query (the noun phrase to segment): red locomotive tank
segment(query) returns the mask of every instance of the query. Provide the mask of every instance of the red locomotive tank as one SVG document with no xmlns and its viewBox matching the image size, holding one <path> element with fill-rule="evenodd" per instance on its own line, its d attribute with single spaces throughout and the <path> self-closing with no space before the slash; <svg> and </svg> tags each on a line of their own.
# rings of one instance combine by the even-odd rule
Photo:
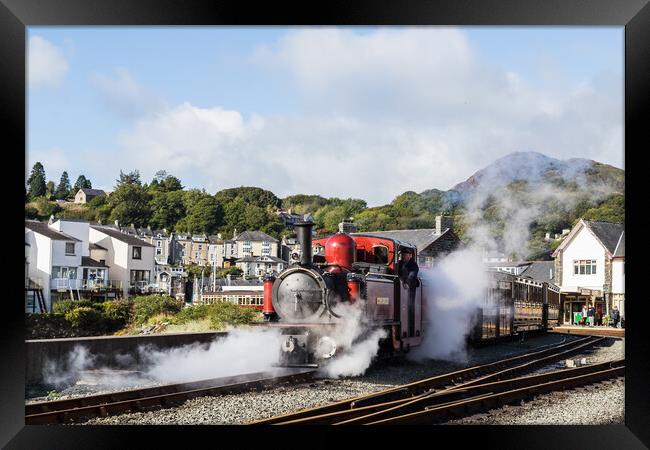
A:
<svg viewBox="0 0 650 450">
<path fill-rule="evenodd" d="M 335 264 L 347 270 L 351 270 L 355 255 L 356 249 L 355 241 L 347 233 L 337 233 L 328 239 L 325 244 L 325 259 L 328 264 Z"/>
</svg>

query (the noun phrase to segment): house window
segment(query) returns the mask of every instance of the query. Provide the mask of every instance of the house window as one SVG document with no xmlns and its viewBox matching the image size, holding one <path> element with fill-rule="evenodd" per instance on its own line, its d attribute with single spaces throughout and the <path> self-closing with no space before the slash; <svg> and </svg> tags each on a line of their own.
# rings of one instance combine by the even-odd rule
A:
<svg viewBox="0 0 650 450">
<path fill-rule="evenodd" d="M 74 243 L 66 242 L 65 247 L 65 254 L 68 255 L 74 255 L 75 253 L 75 245 Z"/>
<path fill-rule="evenodd" d="M 157 241 L 157 247 L 159 247 L 160 249 L 162 242 L 163 241 Z"/>
<path fill-rule="evenodd" d="M 202 245 L 198 245 L 198 250 L 201 251 L 202 249 Z"/>
<path fill-rule="evenodd" d="M 596 275 L 596 260 L 574 260 L 574 275 Z"/>
<path fill-rule="evenodd" d="M 142 259 L 141 256 L 141 251 L 142 247 L 136 246 L 134 246 L 132 252 L 132 259 L 138 259 L 138 260 Z"/>
<path fill-rule="evenodd" d="M 157 248 L 156 251 L 156 255 L 160 255 L 162 254 L 162 250 L 161 248 Z"/>
<path fill-rule="evenodd" d="M 135 284 L 137 282 L 149 282 L 150 276 L 150 271 L 148 270 L 131 270 L 130 273 L 130 278 L 131 284 Z"/>
</svg>

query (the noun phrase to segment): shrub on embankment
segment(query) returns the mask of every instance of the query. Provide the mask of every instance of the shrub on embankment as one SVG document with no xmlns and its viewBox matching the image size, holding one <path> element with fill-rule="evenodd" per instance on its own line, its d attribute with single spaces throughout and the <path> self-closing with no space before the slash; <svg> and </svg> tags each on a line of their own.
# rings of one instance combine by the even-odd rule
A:
<svg viewBox="0 0 650 450">
<path fill-rule="evenodd" d="M 133 305 L 131 301 L 125 300 L 118 300 L 102 302 L 93 302 L 89 300 L 62 300 L 53 303 L 53 313 L 43 314 L 26 314 L 26 339 L 40 339 L 102 335 L 114 333 L 129 324 L 132 313 Z"/>
<path fill-rule="evenodd" d="M 134 334 L 164 331 L 172 332 L 221 330 L 229 326 L 245 325 L 253 321 L 261 319 L 259 311 L 227 303 L 220 303 L 205 305 L 184 306 L 183 302 L 168 296 L 150 295 L 136 297 L 129 300 L 116 300 L 104 302 L 93 302 L 89 300 L 62 300 L 54 303 L 52 314 L 26 314 L 27 331 L 26 339 L 39 339 L 104 335 L 109 334 Z"/>
</svg>

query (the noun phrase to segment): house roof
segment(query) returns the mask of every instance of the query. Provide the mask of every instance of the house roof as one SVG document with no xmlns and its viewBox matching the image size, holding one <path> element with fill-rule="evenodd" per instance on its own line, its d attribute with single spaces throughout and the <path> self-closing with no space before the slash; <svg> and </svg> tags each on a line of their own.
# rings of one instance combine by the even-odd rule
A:
<svg viewBox="0 0 650 450">
<path fill-rule="evenodd" d="M 151 244 L 136 237 L 125 234 L 110 227 L 98 226 L 92 225 L 91 228 L 95 229 L 111 237 L 121 241 L 130 245 L 133 245 L 147 247 L 154 247 Z"/>
<path fill-rule="evenodd" d="M 106 248 L 95 243 L 89 243 L 89 249 L 92 250 L 107 250 Z"/>
<path fill-rule="evenodd" d="M 606 250 L 610 257 L 613 257 L 624 232 L 624 224 L 618 223 L 595 221 L 588 221 L 581 219 L 580 220 L 552 254 L 553 257 L 556 257 L 558 253 L 564 249 L 583 226 L 587 228 L 601 244 Z M 624 252 L 624 247 L 620 250 Z"/>
<path fill-rule="evenodd" d="M 437 234 L 435 229 L 423 229 L 401 230 L 393 230 L 372 232 L 352 233 L 352 235 L 367 235 L 379 237 L 386 237 L 398 240 L 407 243 L 413 244 L 419 251 L 424 249 L 447 233 L 451 231 L 451 229 L 447 228 L 441 234 Z"/>
<path fill-rule="evenodd" d="M 33 231 L 49 238 L 53 240 L 58 240 L 69 241 L 82 242 L 76 238 L 65 233 L 54 230 L 49 227 L 47 223 L 37 221 L 29 220 L 25 220 L 25 227 Z"/>
<path fill-rule="evenodd" d="M 550 277 L 552 272 L 554 276 L 554 261 L 532 261 L 528 267 L 519 275 L 521 276 L 528 277 L 539 281 L 546 282 L 550 283 L 555 285 L 554 280 Z"/>
<path fill-rule="evenodd" d="M 623 232 L 616 247 L 615 251 L 613 256 L 616 258 L 625 256 L 625 233 Z"/>
<path fill-rule="evenodd" d="M 271 260 L 272 261 L 269 262 L 280 263 L 286 263 L 286 261 L 285 261 L 280 258 L 272 256 L 249 256 L 241 258 L 240 258 L 236 260 L 237 263 L 244 262 L 268 262 L 270 261 L 266 261 L 262 258 L 267 258 Z"/>
<path fill-rule="evenodd" d="M 95 267 L 104 268 L 109 267 L 104 264 L 91 258 L 86 256 L 82 256 L 81 259 L 81 266 L 84 267 Z"/>
<path fill-rule="evenodd" d="M 91 196 L 106 195 L 106 192 L 102 190 L 98 189 L 81 188 L 80 190 L 84 192 L 86 195 L 86 196 L 90 195 Z"/>
<path fill-rule="evenodd" d="M 499 261 L 496 261 L 492 262 L 486 262 L 485 264 L 489 266 L 490 267 L 517 267 L 526 266 L 532 264 L 532 262 L 528 261 L 506 262 Z"/>
<path fill-rule="evenodd" d="M 602 222 L 592 221 L 585 221 L 585 223 L 613 256 L 618 243 L 624 231 L 624 225 L 620 223 Z"/>
<path fill-rule="evenodd" d="M 277 242 L 278 240 L 267 234 L 263 232 L 259 231 L 248 231 L 248 230 L 241 233 L 234 238 L 234 240 L 239 241 L 258 241 Z"/>
</svg>

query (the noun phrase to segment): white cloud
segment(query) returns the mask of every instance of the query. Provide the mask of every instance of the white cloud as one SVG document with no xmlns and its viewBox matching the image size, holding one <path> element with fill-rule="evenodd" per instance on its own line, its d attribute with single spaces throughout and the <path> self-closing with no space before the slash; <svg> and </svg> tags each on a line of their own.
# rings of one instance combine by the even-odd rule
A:
<svg viewBox="0 0 650 450">
<path fill-rule="evenodd" d="M 91 79 L 92 83 L 98 91 L 104 103 L 112 110 L 119 115 L 129 118 L 137 117 L 146 114 L 160 110 L 164 105 L 161 99 L 138 83 L 135 80 L 126 68 L 117 68 L 113 76 L 101 74 L 94 74 Z"/>
<path fill-rule="evenodd" d="M 29 39 L 28 50 L 28 81 L 30 86 L 59 86 L 62 82 L 68 70 L 68 62 L 60 49 L 47 40 L 39 36 L 33 36 Z"/>
<path fill-rule="evenodd" d="M 622 81 L 620 76 L 597 77 L 578 86 L 557 85 L 550 89 L 535 88 L 520 74 L 483 63 L 462 31 L 444 28 L 386 29 L 363 34 L 347 30 L 317 29 L 291 31 L 273 47 L 260 48 L 253 59 L 264 67 L 286 72 L 299 90 L 304 108 L 301 114 L 244 117 L 240 112 L 213 107 L 203 108 L 186 102 L 140 119 L 120 136 L 121 159 L 140 169 L 146 179 L 161 167 L 212 192 L 231 186 L 250 185 L 262 186 L 281 196 L 299 193 L 316 193 L 327 196 L 360 197 L 372 205 L 387 203 L 405 190 L 448 189 L 500 156 L 517 151 L 537 151 L 556 158 L 585 157 L 620 166 L 622 162 Z"/>
</svg>

